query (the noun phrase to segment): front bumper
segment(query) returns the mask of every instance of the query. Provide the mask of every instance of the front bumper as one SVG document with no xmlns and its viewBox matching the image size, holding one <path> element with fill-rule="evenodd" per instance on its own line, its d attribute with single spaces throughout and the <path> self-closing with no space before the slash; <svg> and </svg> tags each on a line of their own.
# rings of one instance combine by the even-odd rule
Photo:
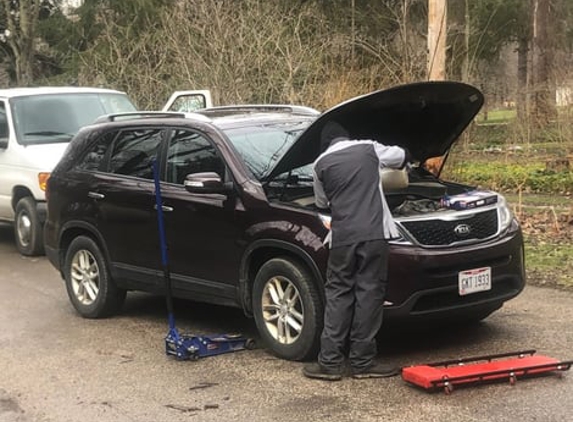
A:
<svg viewBox="0 0 573 422">
<path fill-rule="evenodd" d="M 389 282 L 386 300 L 394 304 L 385 308 L 385 316 L 389 319 L 401 319 L 405 318 L 430 319 L 456 315 L 467 315 L 481 311 L 494 310 L 502 306 L 504 302 L 516 296 L 523 290 L 525 283 L 525 272 L 523 240 L 519 229 L 497 240 L 461 248 L 440 250 L 403 246 L 392 246 L 389 267 Z M 460 296 L 458 292 L 458 272 L 487 266 L 491 267 L 492 281 L 491 290 Z"/>
</svg>

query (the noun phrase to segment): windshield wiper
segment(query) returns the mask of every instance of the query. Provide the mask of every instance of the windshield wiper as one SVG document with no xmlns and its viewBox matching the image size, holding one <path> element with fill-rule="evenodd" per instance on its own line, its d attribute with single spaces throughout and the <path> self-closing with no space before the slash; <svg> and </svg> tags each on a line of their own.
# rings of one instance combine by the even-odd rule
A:
<svg viewBox="0 0 573 422">
<path fill-rule="evenodd" d="M 74 134 L 73 133 L 69 133 L 54 131 L 37 131 L 33 132 L 27 132 L 23 134 L 26 136 L 32 136 L 36 135 L 41 136 L 63 136 L 61 135 L 69 136 L 70 138 L 74 136 Z"/>
</svg>

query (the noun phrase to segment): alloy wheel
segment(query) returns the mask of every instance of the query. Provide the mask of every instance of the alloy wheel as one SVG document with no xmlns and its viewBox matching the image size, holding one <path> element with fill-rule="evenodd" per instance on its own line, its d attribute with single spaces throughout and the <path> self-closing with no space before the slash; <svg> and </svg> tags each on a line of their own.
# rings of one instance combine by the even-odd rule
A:
<svg viewBox="0 0 573 422">
<path fill-rule="evenodd" d="M 83 249 L 76 252 L 72 259 L 71 274 L 72 287 L 74 294 L 80 303 L 84 305 L 91 305 L 97 299 L 99 292 L 99 288 L 100 274 L 97 262 L 93 254 L 87 250 Z"/>
<path fill-rule="evenodd" d="M 281 276 L 277 276 L 268 280 L 265 284 L 261 297 L 263 317 L 267 330 L 276 341 L 283 344 L 291 344 L 297 341 L 302 331 L 304 324 L 304 309 L 302 299 L 297 288 L 288 278 Z"/>
</svg>

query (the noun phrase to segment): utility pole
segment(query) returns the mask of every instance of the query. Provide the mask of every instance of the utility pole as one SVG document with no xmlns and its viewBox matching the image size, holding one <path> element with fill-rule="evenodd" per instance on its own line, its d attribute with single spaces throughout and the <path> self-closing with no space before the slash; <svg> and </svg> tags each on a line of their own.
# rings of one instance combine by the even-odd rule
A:
<svg viewBox="0 0 573 422">
<path fill-rule="evenodd" d="M 447 25 L 447 0 L 428 0 L 428 80 L 446 80 L 446 47 Z"/>
<path fill-rule="evenodd" d="M 428 80 L 446 80 L 446 47 L 447 25 L 447 0 L 428 0 L 428 75 Z M 443 164 L 443 157 L 435 157 L 426 161 L 426 168 L 434 174 L 438 174 Z"/>
</svg>

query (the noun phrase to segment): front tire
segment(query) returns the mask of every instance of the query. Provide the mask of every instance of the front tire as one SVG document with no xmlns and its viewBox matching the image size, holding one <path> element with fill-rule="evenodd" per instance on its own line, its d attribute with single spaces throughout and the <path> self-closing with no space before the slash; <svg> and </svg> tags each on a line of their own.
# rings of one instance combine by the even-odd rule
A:
<svg viewBox="0 0 573 422">
<path fill-rule="evenodd" d="M 22 255 L 29 256 L 44 255 L 43 234 L 43 225 L 40 221 L 36 208 L 36 204 L 33 198 L 28 196 L 19 200 L 16 206 L 15 213 L 14 231 L 17 249 Z"/>
<path fill-rule="evenodd" d="M 86 318 L 100 318 L 112 315 L 119 311 L 126 297 L 126 291 L 117 287 L 115 283 L 110 276 L 106 260 L 98 246 L 91 238 L 84 236 L 78 236 L 71 243 L 66 253 L 64 268 L 64 273 L 67 292 L 71 302 L 79 314 Z"/>
<path fill-rule="evenodd" d="M 315 358 L 320 345 L 320 336 L 323 325 L 323 305 L 313 277 L 307 268 L 288 258 L 275 258 L 266 262 L 260 269 L 255 279 L 253 287 L 253 308 L 256 324 L 263 341 L 274 354 L 281 358 L 289 360 L 306 360 Z"/>
</svg>

